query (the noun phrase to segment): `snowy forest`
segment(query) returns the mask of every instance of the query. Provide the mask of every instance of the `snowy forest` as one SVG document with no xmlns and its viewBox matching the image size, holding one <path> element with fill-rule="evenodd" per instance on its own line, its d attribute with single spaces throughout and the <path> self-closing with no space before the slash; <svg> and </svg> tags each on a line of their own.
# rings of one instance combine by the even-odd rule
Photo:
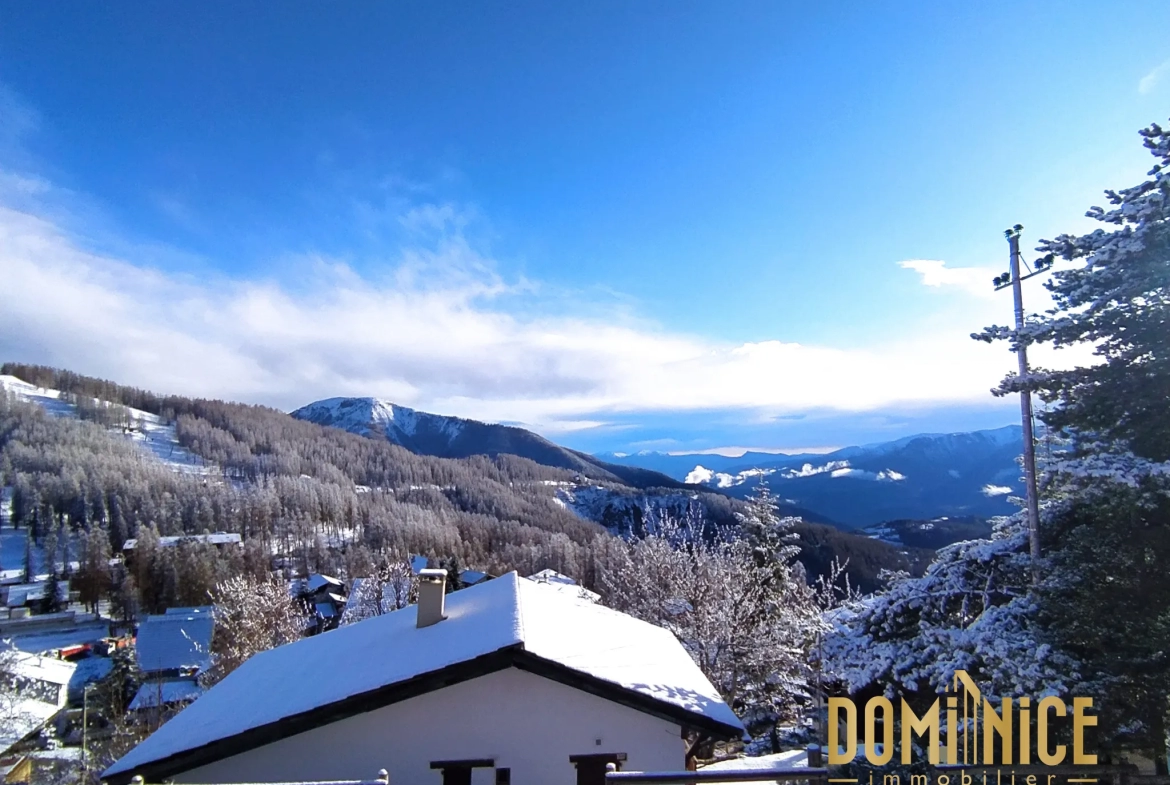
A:
<svg viewBox="0 0 1170 785">
<path fill-rule="evenodd" d="M 241 565 L 217 565 L 224 557 L 195 545 L 154 554 L 150 537 L 222 531 L 242 534 L 246 546 L 241 557 L 250 570 L 264 569 L 273 554 L 288 558 L 299 575 L 317 571 L 351 577 L 369 574 L 372 564 L 414 552 L 495 573 L 515 568 L 525 574 L 551 567 L 595 587 L 613 559 L 619 535 L 641 530 L 643 513 L 654 516 L 654 490 L 599 482 L 613 497 L 634 502 L 602 513 L 604 525 L 583 519 L 556 501 L 556 487 L 579 479 L 577 474 L 508 455 L 445 459 L 418 455 L 392 444 L 309 423 L 265 407 L 157 395 L 60 370 L 8 363 L 0 371 L 38 386 L 64 391 L 81 419 L 49 417 L 37 406 L 0 394 L 0 477 L 12 490 L 12 521 L 60 554 L 80 548 L 83 585 L 103 586 L 108 578 L 84 572 L 103 563 L 103 554 L 119 554 L 127 539 L 141 539 L 135 584 L 124 587 L 147 613 L 170 604 L 198 603 L 219 574 L 234 573 Z M 921 565 L 922 552 L 905 555 L 887 544 L 801 522 L 802 560 L 813 575 L 823 574 L 835 559 L 850 563 L 850 578 L 860 586 L 874 586 L 880 570 Z M 135 446 L 108 433 L 130 425 L 125 406 L 174 422 L 178 444 L 204 462 L 206 473 L 175 472 L 164 463 L 148 461 Z M 698 492 L 684 506 L 696 505 L 712 528 L 734 527 L 743 503 L 720 494 Z M 668 511 L 680 517 L 686 508 Z"/>
</svg>

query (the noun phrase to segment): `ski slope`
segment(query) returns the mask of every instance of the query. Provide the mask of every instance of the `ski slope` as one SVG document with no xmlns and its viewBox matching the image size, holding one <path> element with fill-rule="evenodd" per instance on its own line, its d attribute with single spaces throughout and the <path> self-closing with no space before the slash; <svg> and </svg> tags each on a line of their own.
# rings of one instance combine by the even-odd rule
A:
<svg viewBox="0 0 1170 785">
<path fill-rule="evenodd" d="M 111 434 L 128 440 L 147 453 L 178 472 L 201 475 L 219 474 L 218 468 L 182 447 L 178 442 L 174 425 L 164 422 L 156 415 L 130 407 L 124 407 L 132 424 L 127 428 L 114 428 L 108 429 Z M 64 398 L 59 390 L 34 386 L 14 376 L 0 374 L 0 389 L 12 395 L 18 400 L 38 405 L 50 415 L 56 417 L 78 418 L 77 407 Z"/>
</svg>

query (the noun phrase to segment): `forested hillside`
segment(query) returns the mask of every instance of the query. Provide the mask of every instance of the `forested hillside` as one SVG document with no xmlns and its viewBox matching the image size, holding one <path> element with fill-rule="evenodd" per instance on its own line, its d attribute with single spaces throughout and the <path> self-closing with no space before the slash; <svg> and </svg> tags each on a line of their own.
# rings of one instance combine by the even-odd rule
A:
<svg viewBox="0 0 1170 785">
<path fill-rule="evenodd" d="M 525 574 L 550 567 L 596 586 L 621 542 L 560 497 L 581 487 L 574 473 L 508 455 L 445 459 L 417 455 L 399 446 L 299 420 L 267 407 L 159 395 L 49 368 L 8 364 L 1 371 L 38 386 L 62 391 L 75 417 L 52 417 L 39 407 L 5 395 L 0 402 L 0 472 L 3 484 L 12 487 L 12 521 L 55 551 L 81 554 L 81 584 L 97 595 L 112 582 L 104 563 L 132 536 L 142 540 L 124 603 L 140 602 L 149 611 L 174 603 L 201 603 L 216 580 L 233 570 L 266 571 L 275 559 L 298 571 L 320 571 L 347 576 L 367 575 L 375 563 L 393 554 L 420 553 L 491 571 L 516 569 Z M 697 505 L 711 525 L 732 526 L 743 503 L 718 494 L 640 489 L 591 481 L 587 489 L 602 499 L 596 518 L 622 534 L 634 534 L 647 517 L 672 513 L 671 504 Z M 910 568 L 908 559 L 890 546 L 819 527 L 808 529 L 807 569 L 817 575 L 833 556 L 849 559 L 853 582 L 870 588 L 881 568 Z M 172 424 L 177 444 L 206 463 L 203 473 L 179 472 L 120 436 L 136 427 L 133 412 L 122 407 L 148 412 Z M 193 546 L 151 550 L 153 537 L 207 531 L 239 532 L 246 543 L 240 552 Z"/>
<path fill-rule="evenodd" d="M 375 398 L 333 398 L 315 402 L 292 412 L 292 417 L 377 439 L 384 439 L 407 449 L 416 454 L 450 458 L 465 458 L 477 455 L 493 457 L 506 454 L 526 458 L 545 466 L 573 471 L 591 479 L 628 485 L 639 488 L 686 488 L 684 483 L 655 471 L 603 462 L 590 455 L 563 447 L 522 428 L 418 411 Z"/>
</svg>

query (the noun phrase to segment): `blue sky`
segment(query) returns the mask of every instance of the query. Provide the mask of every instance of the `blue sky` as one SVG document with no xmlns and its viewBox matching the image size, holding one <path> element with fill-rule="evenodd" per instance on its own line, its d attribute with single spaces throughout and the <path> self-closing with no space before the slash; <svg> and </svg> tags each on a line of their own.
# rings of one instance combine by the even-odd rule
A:
<svg viewBox="0 0 1170 785">
<path fill-rule="evenodd" d="M 1107 188 L 1134 185 L 1149 167 L 1135 131 L 1170 114 L 1170 7 L 1163 3 L 777 3 L 348 3 L 209 3 L 181 5 L 9 5 L 0 28 L 0 264 L 14 293 L 0 312 L 0 357 L 56 364 L 160 390 L 247 400 L 289 408 L 330 395 L 376 395 L 428 410 L 528 425 L 561 442 L 589 450 L 755 448 L 799 450 L 1011 423 L 1015 402 L 993 400 L 987 391 L 1012 364 L 1012 356 L 964 337 L 985 324 L 1010 319 L 1010 304 L 984 284 L 1004 266 L 1003 228 L 1022 221 L 1029 240 L 1089 228 L 1082 212 Z"/>
</svg>

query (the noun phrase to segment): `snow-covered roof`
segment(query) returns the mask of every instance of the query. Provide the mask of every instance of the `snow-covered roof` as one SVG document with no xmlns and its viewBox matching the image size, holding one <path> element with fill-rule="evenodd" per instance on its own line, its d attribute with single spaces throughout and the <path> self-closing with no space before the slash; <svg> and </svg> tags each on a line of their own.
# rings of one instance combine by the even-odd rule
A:
<svg viewBox="0 0 1170 785">
<path fill-rule="evenodd" d="M 178 680 L 156 681 L 145 682 L 140 686 L 128 708 L 133 711 L 177 703 L 193 701 L 204 693 L 204 689 L 196 681 L 185 679 Z"/>
<path fill-rule="evenodd" d="M 213 617 L 208 613 L 152 615 L 140 624 L 135 643 L 137 660 L 140 668 L 146 672 L 168 671 L 194 667 L 202 670 L 210 665 L 210 647 L 214 623 Z"/>
<path fill-rule="evenodd" d="M 27 583 L 8 586 L 7 606 L 11 608 L 20 607 L 30 602 L 35 602 L 44 600 L 46 596 L 47 581 L 40 581 L 33 583 Z M 58 601 L 65 601 L 68 597 L 70 588 L 68 580 L 62 579 L 58 582 L 57 589 Z"/>
<path fill-rule="evenodd" d="M 595 603 L 600 601 L 600 595 L 575 583 L 565 583 L 557 581 L 538 581 L 533 578 L 523 579 L 533 583 L 543 590 L 556 592 L 564 596 L 575 599 Z"/>
<path fill-rule="evenodd" d="M 412 606 L 300 640 L 254 656 L 112 766 L 106 776 L 123 773 L 290 718 L 324 708 L 344 706 L 346 701 L 399 683 L 498 653 L 501 668 L 520 663 L 537 663 L 548 678 L 570 677 L 582 688 L 593 684 L 601 695 L 607 690 L 686 723 L 738 737 L 744 727 L 673 635 L 666 630 L 605 607 L 583 602 L 522 579 L 514 572 L 446 596 L 446 620 L 421 629 L 416 626 L 416 609 Z M 338 718 L 334 710 L 326 722 Z"/>
<path fill-rule="evenodd" d="M 4 669 L 13 675 L 21 678 L 59 685 L 68 685 L 76 668 L 75 664 L 70 662 L 36 655 L 16 650 L 12 650 L 6 657 L 4 664 Z"/>
<path fill-rule="evenodd" d="M 76 703 L 83 703 L 85 690 L 88 685 L 98 682 L 108 676 L 113 669 L 113 662 L 109 657 L 97 655 L 91 655 L 74 662 L 75 669 L 68 685 L 68 701 Z"/>
<path fill-rule="evenodd" d="M 14 634 L 10 641 L 12 647 L 28 653 L 40 653 L 62 648 L 89 643 L 94 643 L 109 635 L 110 629 L 107 623 L 98 622 L 75 626 L 67 629 L 42 631 L 35 629 L 31 632 Z"/>
<path fill-rule="evenodd" d="M 27 699 L 16 701 L 4 707 L 5 722 L 0 723 L 0 755 L 7 753 L 10 747 L 42 726 L 60 710 L 59 706 L 40 700 Z"/>
<path fill-rule="evenodd" d="M 724 760 L 701 767 L 700 771 L 734 771 L 783 769 L 808 767 L 808 751 L 804 749 L 794 749 L 756 757 L 739 757 Z"/>
<path fill-rule="evenodd" d="M 529 579 L 535 581 L 545 583 L 554 583 L 566 585 L 576 585 L 577 581 L 571 577 L 563 574 L 551 569 L 544 569 L 530 576 Z"/>
<path fill-rule="evenodd" d="M 466 586 L 471 586 L 480 583 L 488 578 L 488 574 L 482 571 L 468 569 L 461 572 L 459 576 L 460 581 Z"/>
<path fill-rule="evenodd" d="M 319 574 L 313 574 L 307 580 L 307 587 L 309 592 L 315 592 L 327 586 L 336 587 L 344 587 L 344 583 L 340 580 L 331 576 Z"/>
<path fill-rule="evenodd" d="M 159 547 L 173 547 L 182 542 L 199 542 L 214 545 L 242 544 L 241 534 L 217 532 L 206 534 L 171 536 L 163 536 L 158 538 Z M 137 538 L 131 538 L 126 540 L 123 546 L 123 550 L 134 550 L 137 545 Z"/>
<path fill-rule="evenodd" d="M 194 606 L 192 607 L 179 607 L 167 608 L 164 613 L 167 615 L 183 615 L 212 614 L 214 611 L 214 606 Z"/>
</svg>

